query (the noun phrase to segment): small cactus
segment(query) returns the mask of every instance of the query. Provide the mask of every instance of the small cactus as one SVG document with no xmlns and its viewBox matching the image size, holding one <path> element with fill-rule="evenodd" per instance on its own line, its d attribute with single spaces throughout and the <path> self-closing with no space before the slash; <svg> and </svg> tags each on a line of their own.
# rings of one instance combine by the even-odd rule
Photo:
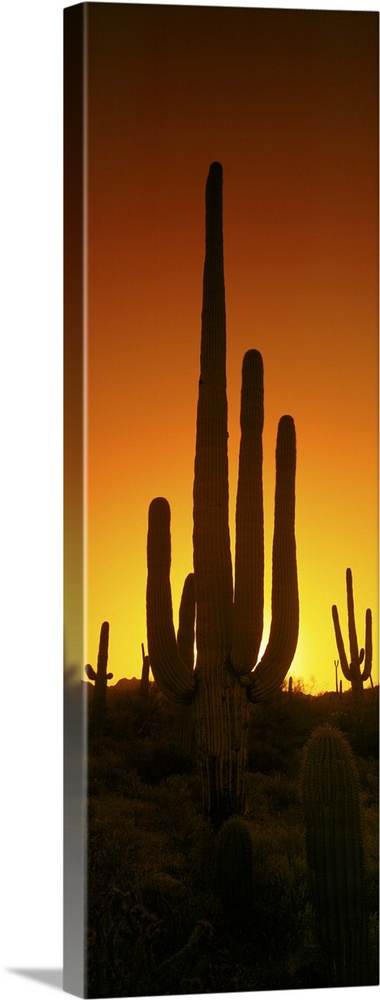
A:
<svg viewBox="0 0 380 1000">
<path fill-rule="evenodd" d="M 252 904 L 253 894 L 253 844 L 248 826 L 239 816 L 229 818 L 223 825 L 218 833 L 217 846 L 217 878 L 224 908 L 232 920 L 236 922 L 247 916 L 247 911 Z"/>
<path fill-rule="evenodd" d="M 335 634 L 343 675 L 351 684 L 353 694 L 355 698 L 361 697 L 364 682 L 371 677 L 372 663 L 372 617 L 371 610 L 367 608 L 365 620 L 365 648 L 359 650 L 356 630 L 354 609 L 352 571 L 347 567 L 346 574 L 347 602 L 348 614 L 348 627 L 351 663 L 348 662 L 341 631 L 337 607 L 333 604 L 332 612 Z M 363 671 L 360 669 L 364 659 Z"/>
<path fill-rule="evenodd" d="M 306 848 L 311 885 L 316 911 L 318 934 L 326 962 L 329 986 L 344 986 L 365 985 L 366 967 L 367 923 L 364 878 L 364 861 L 358 783 L 352 752 L 348 742 L 339 730 L 326 724 L 315 729 L 306 748 L 302 771 L 302 797 L 306 828 Z"/>
<path fill-rule="evenodd" d="M 86 664 L 85 671 L 89 679 L 93 681 L 95 685 L 93 703 L 93 718 L 97 726 L 101 727 L 104 721 L 106 708 L 106 695 L 107 681 L 113 678 L 113 673 L 107 673 L 109 634 L 109 624 L 106 620 L 101 627 L 97 663 L 97 671 L 95 672 L 91 664 Z"/>
</svg>

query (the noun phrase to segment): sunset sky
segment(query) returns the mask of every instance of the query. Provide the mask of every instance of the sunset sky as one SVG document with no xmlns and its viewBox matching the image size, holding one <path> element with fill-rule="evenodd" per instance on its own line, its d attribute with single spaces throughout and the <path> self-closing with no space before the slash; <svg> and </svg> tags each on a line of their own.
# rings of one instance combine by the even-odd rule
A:
<svg viewBox="0 0 380 1000">
<path fill-rule="evenodd" d="M 96 663 L 100 625 L 106 618 L 110 623 L 109 667 L 116 680 L 141 674 L 141 643 L 145 642 L 146 543 L 148 508 L 154 496 L 166 496 L 172 511 L 172 584 L 175 624 L 183 581 L 192 568 L 192 494 L 204 247 L 204 190 L 210 162 L 220 160 L 224 174 L 224 240 L 227 325 L 227 385 L 229 409 L 230 517 L 233 546 L 238 447 L 241 367 L 245 350 L 259 348 L 264 360 L 264 483 L 266 562 L 265 639 L 270 625 L 271 549 L 273 525 L 275 435 L 279 418 L 286 412 L 294 417 L 297 435 L 296 526 L 300 600 L 299 645 L 290 673 L 314 693 L 335 688 L 336 647 L 330 605 L 337 603 L 345 640 L 347 636 L 345 569 L 352 568 L 359 646 L 364 644 L 365 609 L 371 606 L 374 618 L 374 682 L 378 681 L 377 644 L 378 570 L 378 358 L 378 152 L 377 63 L 378 17 L 377 13 L 130 5 L 87 4 L 87 535 L 87 605 L 84 662 Z"/>
</svg>

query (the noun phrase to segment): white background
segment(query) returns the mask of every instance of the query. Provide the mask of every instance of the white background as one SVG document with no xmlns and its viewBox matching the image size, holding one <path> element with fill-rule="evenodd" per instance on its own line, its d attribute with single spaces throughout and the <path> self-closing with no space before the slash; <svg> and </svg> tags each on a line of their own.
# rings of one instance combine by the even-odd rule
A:
<svg viewBox="0 0 380 1000">
<path fill-rule="evenodd" d="M 62 958 L 62 445 L 62 0 L 8 0 L 2 6 L 0 24 L 0 93 L 1 107 L 0 156 L 1 241 L 0 294 L 0 583 L 0 727 L 1 751 L 0 826 L 0 993 L 6 999 L 56 996 Z M 273 3 L 258 6 L 289 6 L 378 10 L 378 4 Z M 28 976 L 25 970 L 44 970 Z M 304 995 L 312 1000 L 315 990 Z"/>
</svg>

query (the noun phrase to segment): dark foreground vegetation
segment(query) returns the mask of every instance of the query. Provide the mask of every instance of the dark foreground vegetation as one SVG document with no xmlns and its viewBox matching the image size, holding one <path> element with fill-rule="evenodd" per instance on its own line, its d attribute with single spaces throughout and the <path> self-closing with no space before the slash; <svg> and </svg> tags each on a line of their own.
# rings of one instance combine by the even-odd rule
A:
<svg viewBox="0 0 380 1000">
<path fill-rule="evenodd" d="M 358 772 L 365 861 L 365 889 L 368 920 L 368 954 L 363 985 L 378 984 L 378 688 L 366 690 L 361 708 L 355 707 L 351 692 L 314 697 L 298 691 L 280 693 L 251 709 L 245 822 L 253 843 L 252 870 L 247 867 L 247 891 L 240 907 L 231 888 L 225 887 L 218 876 L 217 835 L 201 814 L 201 796 L 193 751 L 182 749 L 176 712 L 151 684 L 148 698 L 141 699 L 138 688 L 108 688 L 107 717 L 102 733 L 92 731 L 90 711 L 88 794 L 88 996 L 94 998 L 313 988 L 335 985 L 318 938 L 317 922 L 306 859 L 305 824 L 301 800 L 300 773 L 304 748 L 316 726 L 327 723 L 339 729 L 350 743 Z"/>
</svg>

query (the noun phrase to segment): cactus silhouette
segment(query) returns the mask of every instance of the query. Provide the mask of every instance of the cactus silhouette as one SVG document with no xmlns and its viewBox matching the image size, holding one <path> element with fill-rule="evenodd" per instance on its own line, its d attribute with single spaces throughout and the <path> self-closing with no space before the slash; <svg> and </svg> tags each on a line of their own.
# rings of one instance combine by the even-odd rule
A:
<svg viewBox="0 0 380 1000">
<path fill-rule="evenodd" d="M 217 846 L 217 878 L 224 908 L 231 919 L 238 922 L 247 919 L 247 912 L 252 903 L 253 895 L 253 845 L 248 825 L 239 817 L 231 817 L 222 826 L 218 833 Z"/>
<path fill-rule="evenodd" d="M 263 364 L 259 351 L 249 350 L 242 361 L 241 432 L 236 517 L 235 579 L 233 584 L 228 515 L 228 487 L 225 300 L 224 281 L 222 203 L 222 167 L 218 162 L 211 165 L 206 187 L 206 247 L 204 268 L 201 349 L 193 499 L 193 544 L 196 617 L 196 664 L 194 673 L 190 673 L 174 634 L 170 580 L 171 543 L 169 503 L 162 496 L 153 500 L 149 509 L 148 542 L 147 616 L 149 656 L 154 677 L 161 691 L 176 702 L 194 702 L 196 738 L 205 812 L 218 827 L 223 820 L 244 810 L 249 702 L 259 701 L 280 687 L 292 661 L 297 644 L 299 617 L 295 533 L 295 481 L 296 447 L 294 422 L 290 416 L 281 417 L 277 433 L 275 507 L 272 567 L 272 619 L 268 643 L 262 658 L 257 663 L 263 627 L 264 544 L 262 466 L 263 395 Z"/>
<path fill-rule="evenodd" d="M 339 689 L 338 684 L 338 676 L 339 660 L 334 660 L 335 674 L 335 684 L 336 692 L 337 694 Z"/>
<path fill-rule="evenodd" d="M 332 605 L 332 614 L 337 645 L 343 675 L 351 684 L 353 695 L 359 698 L 363 690 L 363 683 L 371 677 L 372 663 L 372 619 L 371 610 L 367 608 L 365 619 L 365 648 L 359 650 L 355 623 L 352 574 L 351 569 L 347 568 L 346 573 L 347 604 L 348 612 L 348 628 L 350 651 L 350 664 L 348 660 L 345 649 L 336 605 Z M 363 671 L 360 669 L 364 659 Z"/>
<path fill-rule="evenodd" d="M 364 864 L 358 781 L 351 748 L 340 731 L 327 724 L 315 729 L 307 745 L 302 768 L 302 795 L 306 829 L 307 859 L 316 911 L 318 932 L 326 963 L 329 981 L 326 985 L 339 986 L 366 985 L 367 922 L 364 877 Z"/>
<path fill-rule="evenodd" d="M 102 623 L 100 633 L 97 663 L 97 669 L 96 673 L 90 664 L 86 664 L 85 671 L 89 679 L 95 682 L 93 702 L 93 714 L 94 722 L 99 726 L 103 725 L 106 709 L 106 696 L 107 680 L 112 679 L 114 673 L 107 673 L 109 634 L 109 623 L 106 621 Z"/>
</svg>

